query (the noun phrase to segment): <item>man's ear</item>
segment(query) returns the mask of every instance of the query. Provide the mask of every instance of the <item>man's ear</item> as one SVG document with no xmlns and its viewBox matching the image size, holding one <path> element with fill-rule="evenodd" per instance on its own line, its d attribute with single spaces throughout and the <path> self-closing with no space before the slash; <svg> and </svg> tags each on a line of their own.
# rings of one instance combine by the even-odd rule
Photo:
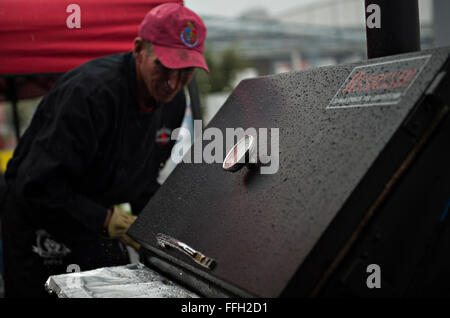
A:
<svg viewBox="0 0 450 318">
<path fill-rule="evenodd" d="M 136 37 L 134 41 L 133 53 L 135 58 L 135 60 L 140 60 L 143 52 L 144 52 L 145 49 L 143 39 L 140 37 Z"/>
</svg>

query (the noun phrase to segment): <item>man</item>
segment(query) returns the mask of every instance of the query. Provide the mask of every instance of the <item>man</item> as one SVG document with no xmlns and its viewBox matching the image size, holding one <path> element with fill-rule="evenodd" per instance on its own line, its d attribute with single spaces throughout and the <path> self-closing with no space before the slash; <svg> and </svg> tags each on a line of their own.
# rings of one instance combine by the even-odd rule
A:
<svg viewBox="0 0 450 318">
<path fill-rule="evenodd" d="M 203 54 L 206 29 L 201 19 L 193 12 L 179 4 L 163 4 L 151 10 L 142 21 L 132 52 L 109 56 L 91 61 L 65 74 L 42 100 L 29 127 L 19 142 L 5 174 L 8 190 L 2 211 L 5 271 L 5 291 L 7 297 L 34 297 L 47 296 L 43 285 L 49 276 L 65 272 L 69 264 L 77 264 L 82 271 L 101 267 L 128 264 L 128 255 L 119 240 L 134 247 L 140 247 L 125 234 L 136 218 L 121 211 L 116 204 L 130 202 L 133 212 L 138 214 L 159 186 L 156 180 L 160 166 L 169 157 L 173 143 L 166 137 L 170 131 L 180 126 L 185 111 L 185 100 L 181 89 L 192 79 L 195 68 L 201 68 L 209 72 Z"/>
</svg>

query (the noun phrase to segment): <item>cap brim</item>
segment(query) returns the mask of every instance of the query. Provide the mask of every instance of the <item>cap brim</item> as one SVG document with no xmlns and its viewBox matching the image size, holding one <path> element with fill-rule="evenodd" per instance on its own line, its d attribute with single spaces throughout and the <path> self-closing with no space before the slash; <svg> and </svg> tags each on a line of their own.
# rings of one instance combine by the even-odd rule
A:
<svg viewBox="0 0 450 318">
<path fill-rule="evenodd" d="M 163 65 L 169 68 L 177 69 L 181 68 L 196 67 L 203 69 L 209 73 L 209 69 L 204 58 L 203 54 L 200 53 L 194 50 L 181 48 L 174 48 L 161 46 L 152 44 L 156 54 Z"/>
</svg>

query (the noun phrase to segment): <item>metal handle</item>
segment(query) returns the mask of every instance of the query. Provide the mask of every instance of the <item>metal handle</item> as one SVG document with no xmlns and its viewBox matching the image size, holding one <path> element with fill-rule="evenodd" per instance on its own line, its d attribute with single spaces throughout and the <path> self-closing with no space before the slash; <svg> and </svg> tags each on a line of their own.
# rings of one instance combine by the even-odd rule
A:
<svg viewBox="0 0 450 318">
<path fill-rule="evenodd" d="M 230 149 L 225 158 L 222 166 L 225 171 L 234 172 L 238 171 L 245 165 L 250 168 L 259 166 L 259 161 L 256 154 L 254 137 L 251 135 L 246 135 L 242 138 Z"/>
<path fill-rule="evenodd" d="M 156 234 L 157 244 L 164 248 L 171 247 L 176 249 L 192 258 L 195 262 L 204 267 L 211 270 L 215 265 L 215 260 L 206 256 L 200 252 L 195 250 L 186 244 L 176 239 L 161 233 Z"/>
</svg>

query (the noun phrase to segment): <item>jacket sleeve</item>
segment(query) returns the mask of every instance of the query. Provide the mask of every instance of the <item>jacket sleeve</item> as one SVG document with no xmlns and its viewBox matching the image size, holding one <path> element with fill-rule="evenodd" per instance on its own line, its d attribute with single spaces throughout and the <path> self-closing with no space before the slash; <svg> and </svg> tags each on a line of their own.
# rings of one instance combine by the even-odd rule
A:
<svg viewBox="0 0 450 318">
<path fill-rule="evenodd" d="M 150 199 L 160 187 L 159 183 L 155 180 L 152 180 L 145 190 L 145 191 L 140 194 L 136 199 L 131 202 L 130 203 L 133 213 L 133 214 L 138 215 L 140 214 Z"/>
<path fill-rule="evenodd" d="M 131 203 L 133 213 L 137 215 L 141 213 L 142 210 L 151 198 L 156 192 L 159 189 L 160 185 L 156 180 L 162 167 L 163 167 L 171 155 L 171 152 L 176 142 L 175 140 L 170 140 L 169 144 L 162 146 L 155 146 L 155 158 L 153 170 L 156 172 L 154 176 L 149 176 L 148 179 L 151 180 L 144 191 L 133 201 Z M 163 120 L 165 126 L 173 130 L 181 126 L 185 115 L 186 105 L 186 100 L 184 90 L 181 90 L 172 101 L 164 105 Z"/>
<path fill-rule="evenodd" d="M 48 94 L 39 107 L 36 115 L 31 124 L 39 127 L 33 130 L 35 134 L 28 153 L 21 164 L 15 183 L 15 192 L 18 200 L 26 203 L 29 208 L 27 214 L 32 221 L 37 224 L 43 223 L 49 227 L 53 227 L 53 231 L 70 238 L 80 232 L 80 227 L 92 234 L 101 232 L 108 210 L 82 194 L 82 189 L 77 189 L 77 180 L 91 163 L 97 150 L 99 137 L 95 127 L 92 103 L 78 84 L 71 87 L 60 88 Z"/>
</svg>

